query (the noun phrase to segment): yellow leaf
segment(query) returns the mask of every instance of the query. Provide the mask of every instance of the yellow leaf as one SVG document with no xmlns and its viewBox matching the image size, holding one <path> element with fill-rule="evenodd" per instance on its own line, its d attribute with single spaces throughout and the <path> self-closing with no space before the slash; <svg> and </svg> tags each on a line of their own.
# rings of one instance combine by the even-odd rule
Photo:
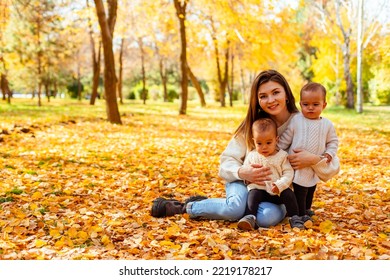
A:
<svg viewBox="0 0 390 280">
<path fill-rule="evenodd" d="M 111 250 L 115 249 L 115 245 L 113 243 L 110 242 L 104 246 L 109 250 Z"/>
<path fill-rule="evenodd" d="M 99 226 L 92 226 L 91 229 L 92 231 L 98 233 L 103 231 L 103 229 Z"/>
<path fill-rule="evenodd" d="M 87 240 L 89 237 L 87 233 L 83 231 L 79 231 L 77 234 L 78 237 L 84 240 Z"/>
<path fill-rule="evenodd" d="M 191 244 L 192 243 L 186 243 L 182 244 L 182 246 L 180 252 L 181 254 L 185 254 L 185 253 L 189 252 L 190 249 L 189 248 Z"/>
<path fill-rule="evenodd" d="M 147 234 L 148 239 L 150 240 L 154 240 L 155 238 L 152 231 L 148 231 Z"/>
<path fill-rule="evenodd" d="M 177 244 L 175 244 L 171 246 L 170 245 L 170 249 L 176 250 L 180 250 L 181 249 L 181 245 Z"/>
<path fill-rule="evenodd" d="M 234 252 L 230 250 L 230 251 L 227 252 L 227 255 L 230 257 L 232 257 L 233 253 Z"/>
<path fill-rule="evenodd" d="M 174 243 L 170 241 L 164 240 L 160 242 L 160 245 L 163 246 L 170 246 L 174 245 Z"/>
<path fill-rule="evenodd" d="M 111 220 L 109 222 L 108 220 L 108 225 L 116 226 L 121 225 L 122 225 L 122 222 L 121 221 Z"/>
<path fill-rule="evenodd" d="M 47 242 L 43 240 L 37 239 L 35 242 L 35 246 L 39 248 L 40 248 L 46 245 L 47 243 Z"/>
<path fill-rule="evenodd" d="M 74 192 L 71 191 L 73 190 L 68 189 L 64 190 L 64 193 L 68 195 L 70 195 Z"/>
<path fill-rule="evenodd" d="M 167 229 L 167 235 L 171 236 L 172 235 L 176 235 L 180 232 L 180 228 L 177 224 L 173 224 L 172 226 Z"/>
<path fill-rule="evenodd" d="M 13 227 L 10 227 L 8 226 L 2 230 L 4 231 L 2 232 L 7 233 L 11 233 L 13 231 Z"/>
<path fill-rule="evenodd" d="M 15 212 L 15 216 L 20 219 L 24 219 L 26 216 L 27 215 L 23 212 L 19 210 L 18 210 L 16 211 Z"/>
<path fill-rule="evenodd" d="M 62 238 L 56 242 L 54 246 L 58 249 L 60 249 L 65 245 L 64 238 Z"/>
<path fill-rule="evenodd" d="M 104 235 L 101 240 L 101 242 L 105 245 L 106 245 L 111 242 L 109 237 L 106 235 Z"/>
<path fill-rule="evenodd" d="M 327 221 L 321 222 L 319 227 L 321 232 L 324 233 L 328 233 L 333 230 L 334 224 L 329 220 L 325 220 Z"/>
<path fill-rule="evenodd" d="M 73 241 L 71 239 L 67 238 L 65 240 L 64 238 L 64 243 L 66 240 L 66 244 L 67 243 L 69 247 L 73 247 L 74 245 Z"/>
<path fill-rule="evenodd" d="M 206 239 L 206 240 L 209 246 L 214 247 L 217 245 L 217 244 L 213 238 L 209 237 Z"/>
<path fill-rule="evenodd" d="M 69 229 L 68 232 L 67 231 L 69 237 L 72 238 L 76 238 L 77 236 L 77 229 L 73 227 Z"/>
<path fill-rule="evenodd" d="M 382 239 L 387 239 L 388 238 L 387 234 L 383 233 L 379 233 L 378 236 Z"/>
<path fill-rule="evenodd" d="M 43 197 L 42 193 L 38 191 L 36 192 L 32 195 L 32 199 L 35 199 L 33 200 L 38 199 L 39 199 Z"/>
<path fill-rule="evenodd" d="M 305 252 L 307 250 L 307 246 L 306 245 L 303 241 L 299 240 L 294 243 L 294 248 L 296 251 L 297 252 Z"/>
<path fill-rule="evenodd" d="M 60 232 L 58 231 L 60 230 L 52 229 L 50 231 L 50 236 L 54 237 L 52 238 L 57 238 L 61 236 Z"/>
<path fill-rule="evenodd" d="M 92 226 L 88 231 L 89 235 L 91 238 L 95 238 L 98 237 L 98 233 L 102 232 L 104 230 L 99 226 Z"/>
<path fill-rule="evenodd" d="M 29 206 L 32 211 L 33 211 L 39 207 L 34 203 L 31 203 L 33 204 L 29 204 L 31 205 Z"/>
</svg>

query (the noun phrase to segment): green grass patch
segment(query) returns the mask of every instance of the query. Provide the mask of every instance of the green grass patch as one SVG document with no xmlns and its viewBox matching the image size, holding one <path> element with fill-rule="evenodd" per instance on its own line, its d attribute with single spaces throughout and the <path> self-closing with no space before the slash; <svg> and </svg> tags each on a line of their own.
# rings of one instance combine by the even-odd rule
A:
<svg viewBox="0 0 390 280">
<path fill-rule="evenodd" d="M 97 121 L 106 120 L 106 108 L 104 100 L 97 100 L 96 105 L 90 106 L 88 100 L 52 99 L 49 104 L 46 100 L 43 100 L 42 106 L 38 107 L 36 100 L 28 99 L 12 99 L 11 104 L 4 102 L 0 102 L 0 117 L 5 125 L 7 123 L 11 125 L 31 123 L 46 125 L 61 122 L 67 123 L 70 121 Z M 197 119 L 207 122 L 211 117 L 217 120 L 221 120 L 231 126 L 232 133 L 246 115 L 247 105 L 239 101 L 234 102 L 233 107 L 227 106 L 222 108 L 219 103 L 208 100 L 206 107 L 201 107 L 199 101 L 189 101 L 187 107 L 187 115 L 183 116 L 179 114 L 179 101 L 171 102 L 154 101 L 148 100 L 146 104 L 139 100 L 125 100 L 125 104 L 118 104 L 120 113 L 123 119 L 130 120 L 130 123 L 125 121 L 124 125 L 139 125 L 137 116 L 150 116 L 152 121 L 154 115 L 165 116 L 173 120 L 190 118 Z M 354 110 L 349 109 L 339 106 L 329 106 L 324 110 L 323 115 L 333 121 L 336 125 L 373 130 L 385 135 L 389 135 L 390 127 L 390 106 L 379 106 L 365 105 L 363 108 L 363 113 L 359 114 Z M 13 165 L 8 165 L 5 167 L 14 169 Z"/>
<path fill-rule="evenodd" d="M 3 203 L 7 202 L 11 202 L 14 201 L 13 197 L 0 197 L 0 204 Z"/>
<path fill-rule="evenodd" d="M 6 193 L 12 194 L 19 195 L 23 193 L 23 190 L 22 190 L 18 188 L 15 188 L 10 191 Z"/>
</svg>

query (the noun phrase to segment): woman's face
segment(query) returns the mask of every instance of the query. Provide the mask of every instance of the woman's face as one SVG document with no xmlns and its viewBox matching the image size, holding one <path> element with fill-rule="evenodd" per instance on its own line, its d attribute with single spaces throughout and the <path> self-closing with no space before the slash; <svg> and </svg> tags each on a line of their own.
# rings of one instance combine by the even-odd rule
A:
<svg viewBox="0 0 390 280">
<path fill-rule="evenodd" d="M 276 82 L 272 81 L 268 81 L 260 86 L 258 92 L 258 101 L 260 105 L 261 109 L 270 115 L 277 115 L 287 110 L 286 101 L 287 97 L 283 86 Z"/>
</svg>

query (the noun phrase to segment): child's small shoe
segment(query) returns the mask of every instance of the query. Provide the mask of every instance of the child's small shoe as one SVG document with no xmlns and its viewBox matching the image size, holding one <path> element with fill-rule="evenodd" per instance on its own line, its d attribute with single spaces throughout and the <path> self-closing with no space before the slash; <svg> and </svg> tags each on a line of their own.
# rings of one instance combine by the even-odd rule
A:
<svg viewBox="0 0 390 280">
<path fill-rule="evenodd" d="M 306 211 L 306 215 L 310 216 L 311 217 L 315 215 L 315 212 L 312 210 L 311 209 L 307 209 Z"/>
<path fill-rule="evenodd" d="M 256 217 L 253 215 L 247 215 L 245 216 L 238 221 L 237 227 L 243 230 L 247 230 L 247 231 L 256 229 Z"/>
<path fill-rule="evenodd" d="M 303 224 L 306 229 L 314 227 L 313 226 L 313 222 L 310 216 L 309 215 L 305 215 L 300 217 Z"/>
<path fill-rule="evenodd" d="M 300 217 L 296 215 L 292 216 L 289 220 L 289 221 L 291 228 L 297 228 L 302 229 L 306 228 L 304 226 L 304 224 L 302 220 L 301 217 Z"/>
</svg>

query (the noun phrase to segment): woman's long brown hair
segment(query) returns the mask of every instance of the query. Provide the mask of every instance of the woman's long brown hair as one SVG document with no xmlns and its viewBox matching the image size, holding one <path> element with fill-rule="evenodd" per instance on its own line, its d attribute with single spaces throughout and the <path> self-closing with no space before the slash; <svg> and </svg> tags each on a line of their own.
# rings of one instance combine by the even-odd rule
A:
<svg viewBox="0 0 390 280">
<path fill-rule="evenodd" d="M 254 80 L 252 84 L 250 96 L 249 105 L 246 117 L 236 130 L 235 133 L 235 137 L 242 134 L 245 138 L 246 144 L 249 150 L 253 150 L 254 146 L 252 139 L 253 138 L 252 131 L 251 127 L 255 120 L 265 117 L 269 117 L 269 115 L 262 110 L 258 101 L 258 92 L 260 85 L 265 83 L 271 81 L 275 82 L 279 84 L 285 89 L 286 95 L 287 108 L 290 113 L 298 112 L 298 108 L 296 106 L 294 97 L 290 87 L 284 76 L 275 70 L 265 70 L 258 74 Z"/>
</svg>

